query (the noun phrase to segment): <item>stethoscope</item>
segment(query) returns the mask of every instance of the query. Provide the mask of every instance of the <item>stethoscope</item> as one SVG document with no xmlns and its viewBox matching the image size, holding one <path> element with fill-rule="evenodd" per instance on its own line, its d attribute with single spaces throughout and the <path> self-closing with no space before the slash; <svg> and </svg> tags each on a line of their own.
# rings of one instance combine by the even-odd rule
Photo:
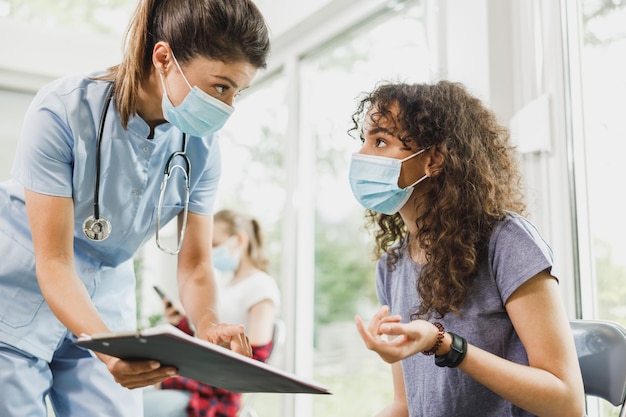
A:
<svg viewBox="0 0 626 417">
<path fill-rule="evenodd" d="M 163 180 L 160 187 L 160 194 L 157 208 L 156 227 L 156 242 L 159 249 L 167 253 L 174 255 L 178 254 L 181 248 L 185 233 L 187 221 L 190 189 L 190 184 L 191 162 L 186 154 L 187 142 L 187 136 L 184 132 L 182 137 L 183 141 L 182 150 L 172 153 L 168 159 L 165 166 Z M 170 249 L 161 244 L 159 237 L 159 231 L 161 224 L 161 214 L 165 192 L 169 178 L 176 169 L 180 169 L 185 178 L 185 197 L 182 223 L 176 249 Z M 83 221 L 83 231 L 85 235 L 89 240 L 98 242 L 106 240 L 110 236 L 112 229 L 111 222 L 105 217 L 100 215 L 99 196 L 101 165 L 101 148 L 103 131 L 109 106 L 113 95 L 113 83 L 108 90 L 100 120 L 96 144 L 96 166 L 93 207 L 95 212 Z M 177 157 L 181 157 L 184 161 L 185 167 L 178 164 L 172 165 Z"/>
</svg>

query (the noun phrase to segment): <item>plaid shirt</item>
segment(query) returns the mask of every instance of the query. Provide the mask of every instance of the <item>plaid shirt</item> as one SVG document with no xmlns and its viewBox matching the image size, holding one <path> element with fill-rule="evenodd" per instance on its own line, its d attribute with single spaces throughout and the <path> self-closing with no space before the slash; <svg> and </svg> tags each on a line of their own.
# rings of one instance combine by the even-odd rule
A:
<svg viewBox="0 0 626 417">
<path fill-rule="evenodd" d="M 188 417 L 236 417 L 241 405 L 241 393 L 236 393 L 202 383 L 185 377 L 176 376 L 164 380 L 161 385 L 161 389 L 171 389 L 186 390 L 192 393 L 187 409 Z M 271 351 L 272 342 L 261 346 L 252 346 L 252 357 L 258 361 L 266 362 Z M 189 334 L 193 334 L 186 318 L 183 318 L 177 327 Z"/>
</svg>

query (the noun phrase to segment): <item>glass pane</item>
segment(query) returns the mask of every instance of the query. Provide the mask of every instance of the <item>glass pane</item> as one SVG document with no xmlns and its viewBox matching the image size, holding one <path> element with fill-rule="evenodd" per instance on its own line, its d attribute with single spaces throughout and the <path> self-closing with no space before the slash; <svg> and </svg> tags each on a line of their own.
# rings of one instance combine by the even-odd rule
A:
<svg viewBox="0 0 626 417">
<path fill-rule="evenodd" d="M 623 162 L 626 151 L 626 119 L 623 114 L 626 107 L 626 83 L 623 78 L 626 71 L 626 30 L 623 23 L 626 19 L 626 4 L 619 2 L 602 2 L 595 0 L 583 0 L 584 44 L 582 54 L 583 87 L 587 174 L 590 216 L 590 225 L 593 241 L 595 269 L 597 284 L 597 318 L 618 321 L 626 326 L 626 289 L 623 284 L 626 280 L 626 258 L 620 255 L 626 252 L 626 225 L 623 221 L 623 197 L 618 188 L 621 179 L 626 178 L 626 166 Z"/>
<path fill-rule="evenodd" d="M 318 10 L 332 0 L 256 0 L 255 2 L 266 18 L 274 36 L 278 36 L 297 25 L 309 15 Z"/>
<path fill-rule="evenodd" d="M 136 4 L 134 0 L 99 0 L 95 1 L 73 0 L 56 1 L 42 0 L 0 0 L 0 18 L 6 18 L 22 22 L 27 22 L 45 28 L 54 28 L 76 30 L 106 34 L 121 34 L 125 29 L 130 15 Z"/>
<path fill-rule="evenodd" d="M 623 220 L 623 195 L 620 185 L 626 175 L 626 166 L 623 162 L 626 151 L 626 119 L 623 114 L 626 107 L 626 83 L 623 78 L 626 71 L 626 3 L 612 1 L 582 0 L 584 39 L 581 57 L 582 63 L 582 83 L 585 135 L 585 147 L 589 212 L 589 224 L 592 240 L 594 272 L 596 285 L 594 302 L 597 318 L 615 321 L 626 326 L 626 289 L 623 284 L 626 280 L 626 259 L 623 255 L 626 250 L 626 224 Z M 600 416 L 617 416 L 619 409 L 604 401 L 600 401 Z"/>
<path fill-rule="evenodd" d="M 283 159 L 287 124 L 286 85 L 283 76 L 277 76 L 253 88 L 235 103 L 235 111 L 220 135 L 220 143 L 222 151 L 222 175 L 219 188 L 216 209 L 231 208 L 250 214 L 259 220 L 265 236 L 265 250 L 270 262 L 270 273 L 276 280 L 280 289 L 282 243 L 281 234 L 282 221 L 285 205 L 285 173 Z M 242 403 L 260 416 L 280 416 L 281 396 L 274 394 L 245 394 Z M 284 369 L 283 360 L 284 346 L 279 346 L 273 351 L 269 361 L 271 365 Z M 283 307 L 280 314 L 289 314 Z M 288 295 L 282 292 L 283 299 Z"/>
<path fill-rule="evenodd" d="M 353 316 L 359 313 L 367 322 L 378 307 L 374 285 L 375 263 L 372 258 L 373 237 L 364 231 L 364 209 L 358 205 L 351 193 L 347 178 L 350 155 L 359 149 L 360 142 L 349 137 L 347 133 L 356 104 L 355 98 L 362 92 L 371 90 L 380 80 L 416 82 L 429 80 L 430 70 L 421 7 L 411 2 L 404 8 L 381 16 L 306 57 L 302 62 L 301 141 L 315 143 L 315 298 L 314 379 L 330 387 L 334 396 L 313 397 L 314 416 L 343 415 L 372 415 L 392 401 L 392 384 L 390 367 L 375 354 L 366 349 L 355 328 Z"/>
<path fill-rule="evenodd" d="M 278 76 L 265 81 L 262 85 L 256 85 L 242 97 L 235 102 L 235 111 L 220 134 L 220 143 L 222 154 L 222 173 L 218 196 L 218 206 L 238 207 L 251 211 L 267 226 L 265 228 L 269 234 L 269 224 L 278 226 L 282 217 L 285 201 L 285 176 L 283 158 L 287 122 L 286 89 L 284 77 Z"/>
</svg>

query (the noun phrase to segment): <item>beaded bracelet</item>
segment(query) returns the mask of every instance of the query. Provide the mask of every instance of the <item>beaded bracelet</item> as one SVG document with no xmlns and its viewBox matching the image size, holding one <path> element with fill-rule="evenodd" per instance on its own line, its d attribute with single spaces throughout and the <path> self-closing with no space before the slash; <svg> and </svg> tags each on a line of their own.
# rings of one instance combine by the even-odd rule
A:
<svg viewBox="0 0 626 417">
<path fill-rule="evenodd" d="M 435 354 L 441 345 L 444 337 L 445 331 L 444 327 L 441 323 L 437 322 L 434 322 L 433 325 L 435 325 L 438 329 L 437 339 L 434 346 L 429 350 L 423 351 L 422 354 L 429 356 Z"/>
</svg>

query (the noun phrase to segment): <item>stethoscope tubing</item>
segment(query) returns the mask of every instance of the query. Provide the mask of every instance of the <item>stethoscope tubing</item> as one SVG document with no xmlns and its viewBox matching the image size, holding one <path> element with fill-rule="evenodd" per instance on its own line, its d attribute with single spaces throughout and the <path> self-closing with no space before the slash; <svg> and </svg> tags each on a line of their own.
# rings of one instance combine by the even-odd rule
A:
<svg viewBox="0 0 626 417">
<path fill-rule="evenodd" d="M 183 131 L 182 140 L 182 150 L 172 153 L 167 160 L 164 170 L 164 176 L 161 187 L 157 211 L 156 232 L 157 247 L 165 252 L 172 254 L 177 254 L 180 250 L 184 236 L 186 225 L 189 200 L 190 186 L 191 164 L 190 160 L 186 153 L 187 145 L 187 136 Z M 164 195 L 166 186 L 173 169 L 181 169 L 185 178 L 185 205 L 184 210 L 183 223 L 177 245 L 176 250 L 171 250 L 161 245 L 159 238 L 160 218 Z M 88 217 L 83 224 L 83 232 L 88 239 L 94 241 L 102 241 L 107 239 L 111 232 L 112 226 L 109 220 L 100 216 L 99 196 L 100 186 L 101 164 L 101 152 L 103 135 L 106 118 L 114 92 L 114 83 L 111 81 L 106 97 L 100 120 L 96 141 L 96 152 L 93 206 L 93 215 Z M 185 168 L 179 165 L 171 166 L 173 161 L 178 156 L 182 157 L 185 162 Z"/>
<path fill-rule="evenodd" d="M 100 120 L 96 143 L 96 157 L 95 166 L 96 170 L 95 174 L 94 195 L 93 207 L 94 209 L 94 217 L 97 221 L 100 218 L 99 205 L 100 173 L 101 175 L 101 145 L 106 118 L 114 90 L 114 84 L 111 83 L 108 90 Z"/>
</svg>

